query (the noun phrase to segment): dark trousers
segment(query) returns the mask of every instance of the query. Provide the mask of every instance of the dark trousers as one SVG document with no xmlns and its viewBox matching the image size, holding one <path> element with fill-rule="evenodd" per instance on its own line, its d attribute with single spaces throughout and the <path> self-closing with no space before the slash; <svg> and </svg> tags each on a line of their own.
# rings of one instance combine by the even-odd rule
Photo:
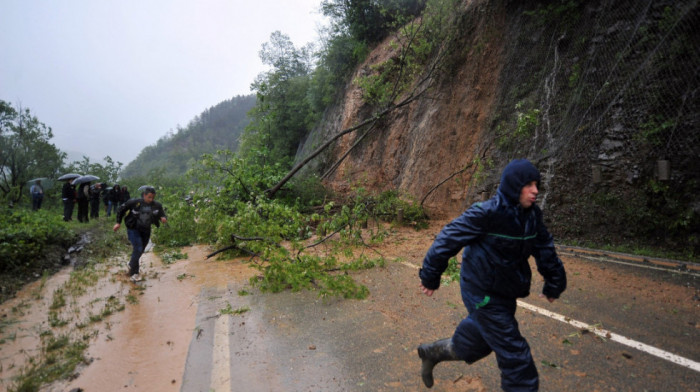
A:
<svg viewBox="0 0 700 392">
<path fill-rule="evenodd" d="M 64 205 L 63 214 L 63 219 L 64 221 L 68 221 L 72 220 L 72 215 L 74 207 L 74 201 L 72 200 L 63 200 L 63 207 Z"/>
<path fill-rule="evenodd" d="M 469 316 L 458 325 L 452 339 L 457 355 L 468 363 L 473 363 L 495 351 L 498 366 L 501 372 L 501 386 L 504 391 L 537 391 L 539 386 L 538 374 L 527 342 L 521 334 L 515 316 L 517 305 L 515 299 L 508 299 L 480 296 L 462 290 L 463 301 L 469 312 Z"/>
<path fill-rule="evenodd" d="M 77 218 L 79 222 L 89 222 L 88 212 L 89 208 L 89 201 L 86 199 L 78 199 L 78 209 Z"/>
<path fill-rule="evenodd" d="M 151 232 L 150 230 L 145 232 L 134 229 L 127 229 L 127 233 L 129 241 L 132 245 L 132 252 L 129 264 L 129 276 L 139 274 L 139 260 L 145 249 L 149 241 Z"/>
<path fill-rule="evenodd" d="M 108 201 L 106 212 L 107 216 L 110 217 L 112 212 L 113 209 L 116 215 L 117 207 L 116 202 L 110 201 Z"/>
<path fill-rule="evenodd" d="M 32 209 L 34 210 L 38 210 L 42 207 L 41 206 L 43 199 L 43 194 L 33 194 L 32 197 Z"/>
<path fill-rule="evenodd" d="M 99 216 L 100 200 L 98 199 L 96 200 L 90 200 L 90 217 L 93 218 L 98 218 Z"/>
</svg>

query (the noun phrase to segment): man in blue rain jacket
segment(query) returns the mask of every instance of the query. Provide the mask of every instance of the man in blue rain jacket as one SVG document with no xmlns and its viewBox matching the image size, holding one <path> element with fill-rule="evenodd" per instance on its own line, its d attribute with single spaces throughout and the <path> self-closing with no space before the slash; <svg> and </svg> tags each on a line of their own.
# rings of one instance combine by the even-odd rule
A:
<svg viewBox="0 0 700 392">
<path fill-rule="evenodd" d="M 538 391 L 538 375 L 528 344 L 520 332 L 515 317 L 516 299 L 529 296 L 532 273 L 527 259 L 534 255 L 538 271 L 545 280 L 541 296 L 552 302 L 567 288 L 565 270 L 555 251 L 552 237 L 543 223 L 542 212 L 536 204 L 540 175 L 534 164 L 522 159 L 510 162 L 503 171 L 497 194 L 487 201 L 474 204 L 460 216 L 444 227 L 426 254 L 419 274 L 422 291 L 430 297 L 439 287 L 441 274 L 446 270 L 449 259 L 464 248 L 461 269 L 461 295 L 469 314 L 458 326 L 452 337 L 417 347 L 422 363 L 421 377 L 429 389 L 434 383 L 432 369 L 438 362 L 449 360 L 462 360 L 471 364 L 494 352 L 501 372 L 501 385 L 504 391 Z"/>
</svg>

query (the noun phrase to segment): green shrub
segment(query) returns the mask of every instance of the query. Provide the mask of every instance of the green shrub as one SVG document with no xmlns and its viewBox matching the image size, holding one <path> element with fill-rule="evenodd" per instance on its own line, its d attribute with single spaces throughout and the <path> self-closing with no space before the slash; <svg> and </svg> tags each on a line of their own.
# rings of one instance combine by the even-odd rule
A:
<svg viewBox="0 0 700 392">
<path fill-rule="evenodd" d="M 15 270 L 19 268 L 33 268 L 38 267 L 43 255 L 49 246 L 56 245 L 66 248 L 76 239 L 76 235 L 62 219 L 60 215 L 43 210 L 35 211 L 5 208 L 0 211 L 0 259 L 2 263 L 0 267 L 0 272 L 5 272 Z"/>
<path fill-rule="evenodd" d="M 153 236 L 154 242 L 161 246 L 170 247 L 188 246 L 195 242 L 196 238 L 197 225 L 195 221 L 195 209 L 184 196 L 177 193 L 170 193 L 169 190 L 159 191 L 158 201 L 161 202 L 167 215 L 167 222 L 160 225 L 160 228 L 153 230 Z"/>
</svg>

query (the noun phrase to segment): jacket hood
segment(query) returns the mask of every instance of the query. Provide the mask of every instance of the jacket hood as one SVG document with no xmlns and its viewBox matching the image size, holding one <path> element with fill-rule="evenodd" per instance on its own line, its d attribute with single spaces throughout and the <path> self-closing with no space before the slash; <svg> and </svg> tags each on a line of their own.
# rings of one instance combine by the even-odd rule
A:
<svg viewBox="0 0 700 392">
<path fill-rule="evenodd" d="M 525 159 L 517 159 L 510 162 L 503 171 L 498 191 L 511 205 L 519 205 L 520 193 L 523 187 L 532 181 L 537 181 L 539 188 L 540 174 L 536 167 L 529 161 Z"/>
</svg>

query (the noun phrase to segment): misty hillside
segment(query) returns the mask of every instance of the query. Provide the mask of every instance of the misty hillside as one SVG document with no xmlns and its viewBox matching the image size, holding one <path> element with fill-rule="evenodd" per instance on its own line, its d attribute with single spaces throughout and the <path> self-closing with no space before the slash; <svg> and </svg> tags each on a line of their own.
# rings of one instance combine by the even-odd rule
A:
<svg viewBox="0 0 700 392">
<path fill-rule="evenodd" d="M 196 161 L 202 154 L 215 152 L 221 149 L 236 151 L 238 147 L 239 137 L 248 123 L 247 112 L 255 105 L 255 95 L 238 96 L 220 103 L 204 111 L 190 122 L 185 128 L 179 128 L 176 132 L 167 135 L 158 140 L 156 144 L 144 148 L 134 161 L 130 162 L 121 173 L 121 178 L 128 178 L 147 174 L 153 170 L 160 170 L 164 176 L 179 176 L 186 172 L 191 162 Z"/>
</svg>

